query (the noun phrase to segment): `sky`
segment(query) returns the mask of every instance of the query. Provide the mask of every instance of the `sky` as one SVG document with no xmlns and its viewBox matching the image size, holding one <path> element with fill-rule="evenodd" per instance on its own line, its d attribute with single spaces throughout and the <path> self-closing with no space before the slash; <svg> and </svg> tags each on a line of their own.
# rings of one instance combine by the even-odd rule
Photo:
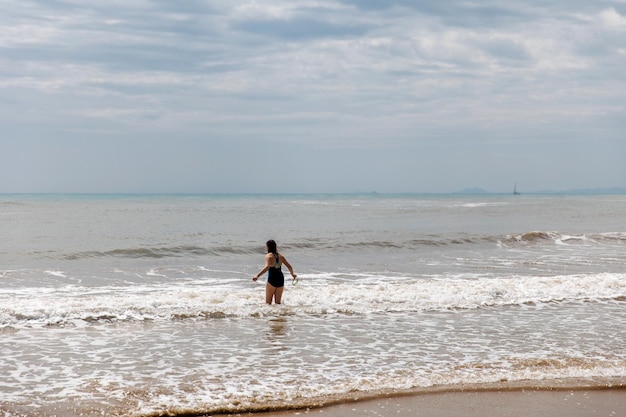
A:
<svg viewBox="0 0 626 417">
<path fill-rule="evenodd" d="M 515 181 L 519 191 L 626 186 L 626 0 L 439 0 L 435 1 L 311 0 L 3 0 L 0 4 L 0 193 L 162 193 L 233 193 L 450 192 L 477 187 L 493 192 L 511 192 Z"/>
</svg>

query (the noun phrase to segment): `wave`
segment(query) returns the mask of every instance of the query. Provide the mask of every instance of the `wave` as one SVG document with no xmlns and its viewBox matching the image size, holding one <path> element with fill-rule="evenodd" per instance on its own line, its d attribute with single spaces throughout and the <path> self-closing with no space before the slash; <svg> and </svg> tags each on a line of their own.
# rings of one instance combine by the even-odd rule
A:
<svg viewBox="0 0 626 417">
<path fill-rule="evenodd" d="M 611 244 L 616 245 L 626 245 L 626 233 L 615 232 L 590 234 L 568 234 L 559 232 L 543 231 L 530 231 L 513 235 L 486 235 L 482 236 L 464 235 L 453 236 L 435 235 L 427 235 L 414 238 L 391 240 L 379 240 L 375 239 L 357 241 L 341 240 L 305 239 L 299 242 L 287 242 L 280 247 L 287 251 L 337 251 L 352 252 L 362 250 L 377 249 L 414 250 L 425 247 L 435 248 L 440 247 L 487 244 L 510 246 L 515 245 L 529 245 L 546 243 L 565 244 L 583 243 L 593 245 Z M 150 247 L 120 248 L 104 251 L 87 251 L 65 254 L 60 258 L 70 261 L 97 258 L 146 258 L 150 259 L 192 257 L 217 257 L 229 255 L 255 255 L 263 252 L 261 244 L 252 245 L 220 245 L 210 246 L 182 245 Z"/>
<path fill-rule="evenodd" d="M 357 280 L 337 274 L 301 275 L 300 284 L 287 287 L 285 308 L 276 308 L 261 303 L 262 291 L 260 286 L 215 286 L 208 282 L 197 281 L 192 283 L 89 288 L 70 286 L 60 288 L 5 290 L 0 291 L 0 328 L 59 326 L 102 322 L 192 320 L 204 319 L 294 315 L 316 316 L 386 314 L 408 314 L 421 311 L 461 310 L 513 306 L 535 306 L 553 303 L 576 302 L 626 302 L 626 274 L 598 274 L 543 277 L 477 278 L 433 278 L 425 279 L 371 276 Z"/>
<path fill-rule="evenodd" d="M 326 407 L 340 407 L 326 412 L 330 415 L 340 415 L 342 408 L 344 414 L 350 416 L 362 414 L 387 415 L 416 415 L 410 408 L 423 407 L 425 402 L 433 407 L 441 408 L 441 399 L 435 397 L 430 402 L 425 395 L 460 394 L 486 395 L 494 393 L 501 397 L 505 393 L 522 392 L 527 399 L 530 392 L 537 396 L 540 392 L 565 392 L 566 401 L 573 400 L 578 396 L 587 398 L 594 392 L 604 396 L 608 390 L 623 391 L 626 387 L 623 381 L 624 363 L 615 364 L 591 360 L 584 363 L 584 367 L 573 366 L 553 373 L 547 380 L 539 370 L 535 373 L 510 371 L 486 373 L 481 367 L 473 368 L 471 373 L 451 372 L 447 374 L 422 377 L 381 372 L 376 380 L 362 378 L 357 382 L 343 384 L 336 382 L 329 387 L 317 386 L 313 389 L 295 389 L 288 387 L 278 393 L 269 391 L 253 392 L 249 389 L 239 389 L 236 400 L 229 403 L 218 397 L 203 395 L 193 390 L 191 396 L 196 395 L 198 399 L 189 400 L 184 407 L 170 406 L 181 402 L 174 394 L 161 395 L 161 405 L 155 404 L 147 394 L 138 390 L 132 390 L 134 400 L 130 408 L 139 410 L 134 415 L 147 417 L 162 416 L 246 415 L 304 415 L 314 412 L 324 415 Z M 593 373 L 619 376 L 591 377 L 585 375 Z M 115 409 L 115 415 L 128 412 L 128 404 L 126 409 Z M 415 395 L 414 400 L 405 400 Z M 398 384 L 400 388 L 390 387 Z M 378 380 L 385 380 L 382 385 Z M 162 401 L 169 396 L 169 401 Z"/>
<path fill-rule="evenodd" d="M 94 258 L 105 258 L 109 257 L 122 258 L 150 258 L 154 259 L 165 258 L 188 257 L 199 256 L 217 256 L 229 254 L 252 254 L 259 253 L 258 245 L 256 248 L 248 247 L 223 246 L 209 247 L 205 247 L 189 245 L 180 245 L 182 246 L 160 247 L 151 247 L 131 248 L 115 249 L 107 251 L 89 251 L 67 254 L 61 257 L 65 260 L 76 260 Z"/>
<path fill-rule="evenodd" d="M 501 241 L 508 244 L 517 243 L 530 244 L 548 241 L 559 244 L 566 244 L 579 242 L 589 244 L 605 244 L 609 243 L 620 244 L 626 244 L 626 233 L 614 232 L 583 234 L 570 234 L 553 231 L 532 231 L 514 235 L 508 235 Z"/>
<path fill-rule="evenodd" d="M 158 247 L 123 248 L 101 251 L 87 251 L 62 255 L 63 260 L 71 261 L 96 258 L 128 258 L 132 259 L 143 258 L 153 259 L 189 257 L 205 257 L 209 256 L 216 257 L 228 255 L 256 255 L 262 253 L 262 248 L 259 244 L 247 246 L 221 246 L 207 247 L 188 245 L 166 247 L 162 246 Z M 447 241 L 435 239 L 416 239 L 405 241 L 376 240 L 349 242 L 312 242 L 308 241 L 284 244 L 280 247 L 286 251 L 296 250 L 341 251 L 352 251 L 371 248 L 376 249 L 408 249 L 420 246 L 444 246 L 452 244 L 473 243 L 474 239 L 451 239 Z"/>
</svg>

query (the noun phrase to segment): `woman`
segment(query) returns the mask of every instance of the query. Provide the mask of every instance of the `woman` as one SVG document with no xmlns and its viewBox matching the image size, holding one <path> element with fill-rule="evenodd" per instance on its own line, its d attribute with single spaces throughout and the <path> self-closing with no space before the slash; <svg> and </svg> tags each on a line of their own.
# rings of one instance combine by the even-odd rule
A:
<svg viewBox="0 0 626 417">
<path fill-rule="evenodd" d="M 257 281 L 257 279 L 267 271 L 268 273 L 268 278 L 266 286 L 266 304 L 272 304 L 272 300 L 274 300 L 276 304 L 281 304 L 282 295 L 284 288 L 284 276 L 281 267 L 284 264 L 289 270 L 294 280 L 298 277 L 294 272 L 292 267 L 284 256 L 277 251 L 277 246 L 275 240 L 268 240 L 266 244 L 267 253 L 265 257 L 265 266 L 257 275 L 253 277 L 253 281 Z"/>
</svg>

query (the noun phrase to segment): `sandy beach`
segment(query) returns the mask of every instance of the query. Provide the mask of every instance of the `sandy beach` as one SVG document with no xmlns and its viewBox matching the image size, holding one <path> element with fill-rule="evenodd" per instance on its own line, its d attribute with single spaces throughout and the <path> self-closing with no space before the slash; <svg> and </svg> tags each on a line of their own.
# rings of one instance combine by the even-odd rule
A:
<svg viewBox="0 0 626 417">
<path fill-rule="evenodd" d="M 610 389 L 564 389 L 552 390 L 540 389 L 500 390 L 461 392 L 446 392 L 398 396 L 361 401 L 347 402 L 326 407 L 254 414 L 260 417 L 281 417 L 311 415 L 317 415 L 327 417 L 387 416 L 404 417 L 426 416 L 431 417 L 586 417 L 592 416 L 611 417 L 626 417 L 626 389 L 623 387 Z M 251 414 L 236 414 L 232 416 L 242 416 Z"/>
</svg>

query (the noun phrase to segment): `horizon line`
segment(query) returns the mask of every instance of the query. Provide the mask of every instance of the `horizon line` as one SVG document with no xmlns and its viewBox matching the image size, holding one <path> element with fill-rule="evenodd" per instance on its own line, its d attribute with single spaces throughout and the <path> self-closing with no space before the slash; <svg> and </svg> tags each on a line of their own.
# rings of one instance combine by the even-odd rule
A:
<svg viewBox="0 0 626 417">
<path fill-rule="evenodd" d="M 434 191 L 430 192 L 424 191 L 392 191 L 388 192 L 370 191 L 304 191 L 300 192 L 296 191 L 278 192 L 247 192 L 243 191 L 237 192 L 223 192 L 201 191 L 196 192 L 180 191 L 162 191 L 158 192 L 142 191 L 135 192 L 123 191 L 119 192 L 101 191 L 85 192 L 87 191 L 76 191 L 62 192 L 58 191 L 44 192 L 0 192 L 0 195 L 90 195 L 114 196 L 153 195 L 155 196 L 162 195 L 198 196 L 203 195 L 238 196 L 249 195 L 273 195 L 277 196 L 286 195 L 515 195 L 510 191 L 488 191 L 478 187 L 454 191 Z M 618 187 L 594 188 L 578 188 L 559 190 L 539 190 L 522 192 L 518 191 L 522 195 L 571 194 L 626 194 L 626 187 Z"/>
</svg>

